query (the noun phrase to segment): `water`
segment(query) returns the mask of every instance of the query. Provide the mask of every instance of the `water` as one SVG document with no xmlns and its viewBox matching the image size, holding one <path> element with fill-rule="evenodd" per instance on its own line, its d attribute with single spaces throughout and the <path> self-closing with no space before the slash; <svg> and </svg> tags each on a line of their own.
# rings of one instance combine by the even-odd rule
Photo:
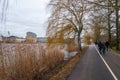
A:
<svg viewBox="0 0 120 80">
<path fill-rule="evenodd" d="M 2 44 L 1 43 L 2 53 L 4 54 L 2 54 L 5 58 L 5 60 L 6 58 L 8 62 L 10 58 L 11 59 L 13 60 L 10 60 L 14 62 L 14 61 L 15 54 L 19 54 L 17 53 L 22 54 L 23 54 L 28 51 L 30 52 L 37 53 L 39 56 L 40 52 L 40 47 L 46 48 L 46 43 L 42 43 L 30 44 L 23 43 L 19 44 L 13 43 L 12 44 L 10 43 L 4 44 L 6 43 Z M 72 52 L 70 52 L 66 51 L 66 45 L 64 49 L 61 49 L 61 50 L 64 54 L 64 60 L 67 60 L 72 57 L 76 55 L 78 53 L 76 51 Z M 59 49 L 59 46 L 58 47 Z"/>
</svg>

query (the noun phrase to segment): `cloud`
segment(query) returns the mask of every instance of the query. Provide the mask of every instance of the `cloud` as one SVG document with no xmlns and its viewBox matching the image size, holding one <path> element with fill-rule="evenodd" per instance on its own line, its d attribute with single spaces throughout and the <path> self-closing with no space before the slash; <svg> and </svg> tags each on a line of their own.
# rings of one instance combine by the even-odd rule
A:
<svg viewBox="0 0 120 80">
<path fill-rule="evenodd" d="M 46 30 L 45 22 L 46 22 L 50 14 L 51 13 L 46 12 L 46 6 L 49 2 L 49 0 L 9 0 L 11 1 L 9 7 L 8 11 L 7 16 L 6 28 L 1 27 L 4 28 L 1 30 L 3 30 L 2 32 L 7 34 L 8 30 L 11 34 L 12 35 L 22 36 L 25 37 L 27 31 L 35 32 L 39 37 L 42 36 L 42 37 L 45 36 Z M 14 2 L 15 1 L 17 2 Z M 4 30 L 5 29 L 7 30 Z M 7 32 L 4 32 L 5 31 Z"/>
</svg>

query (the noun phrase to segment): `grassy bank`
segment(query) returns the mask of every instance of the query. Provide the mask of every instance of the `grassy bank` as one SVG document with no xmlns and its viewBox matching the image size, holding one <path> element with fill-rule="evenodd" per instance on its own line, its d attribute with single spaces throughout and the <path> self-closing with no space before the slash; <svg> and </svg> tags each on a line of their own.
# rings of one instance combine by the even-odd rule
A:
<svg viewBox="0 0 120 80">
<path fill-rule="evenodd" d="M 67 63 L 63 65 L 61 69 L 59 69 L 59 71 L 52 76 L 49 80 L 66 80 L 66 79 L 70 74 L 72 70 L 78 62 L 87 49 L 87 47 L 83 48 L 83 51 L 79 54 L 70 59 Z"/>
</svg>

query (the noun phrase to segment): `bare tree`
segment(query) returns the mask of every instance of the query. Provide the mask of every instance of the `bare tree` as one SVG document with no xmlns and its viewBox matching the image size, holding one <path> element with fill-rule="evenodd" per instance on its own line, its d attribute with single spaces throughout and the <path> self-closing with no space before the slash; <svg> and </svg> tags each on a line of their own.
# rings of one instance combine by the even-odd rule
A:
<svg viewBox="0 0 120 80">
<path fill-rule="evenodd" d="M 116 49 L 119 50 L 120 48 L 120 40 L 119 42 L 120 34 L 120 30 L 118 29 L 120 29 L 118 24 L 119 22 L 119 12 L 120 6 L 118 4 L 118 0 L 115 0 L 115 5 L 116 17 L 116 38 L 117 44 Z"/>
<path fill-rule="evenodd" d="M 114 22 L 116 23 L 114 23 L 116 27 L 114 28 L 116 28 L 116 32 L 113 33 L 116 33 L 116 49 L 119 49 L 120 46 L 119 37 L 120 39 L 119 35 L 120 37 L 119 24 L 118 26 L 119 20 L 119 15 L 120 5 L 120 1 L 118 0 L 95 0 L 93 1 L 89 1 L 90 3 L 95 5 L 95 12 L 99 11 L 101 9 L 105 9 L 103 10 L 107 11 L 107 18 L 106 16 L 108 23 L 107 21 L 108 25 L 108 26 L 106 30 L 107 30 L 108 34 L 108 38 L 111 43 L 111 38 L 112 34 L 111 33 L 113 32 L 111 32 L 113 28 L 112 24 L 113 25 L 113 22 L 111 25 L 111 22 L 115 21 Z M 111 20 L 113 16 L 110 15 L 115 14 L 113 15 L 117 17 L 114 17 L 117 19 L 114 21 L 115 20 Z"/>
<path fill-rule="evenodd" d="M 60 29 L 62 27 L 66 25 L 70 24 L 74 27 L 73 28 L 75 34 L 73 35 L 77 34 L 78 42 L 78 44 L 79 50 L 83 50 L 81 48 L 81 36 L 80 38 L 81 34 L 81 33 L 83 29 L 83 27 L 84 23 L 83 25 L 84 15 L 85 13 L 88 8 L 87 5 L 88 4 L 86 0 L 51 0 L 49 4 L 50 8 L 51 6 L 52 12 L 52 13 L 48 21 L 48 28 L 47 35 L 50 36 L 55 36 Z"/>
<path fill-rule="evenodd" d="M 9 1 L 10 0 L 0 0 L 1 5 L 2 3 L 1 12 L 2 10 L 1 18 L 1 22 L 5 23 L 6 21 L 6 16 L 8 7 Z"/>
<path fill-rule="evenodd" d="M 90 25 L 93 33 L 93 41 L 99 40 L 103 40 L 103 36 L 106 36 L 106 40 L 108 36 L 107 33 L 107 26 L 106 28 L 107 24 L 107 18 L 103 15 L 105 14 L 106 14 L 106 13 L 102 11 L 103 12 L 100 11 L 99 13 L 95 13 L 91 15 L 93 17 L 90 19 L 91 23 Z M 103 14 L 102 15 L 102 13 L 103 13 Z M 107 16 L 108 15 L 106 15 L 106 16 Z"/>
<path fill-rule="evenodd" d="M 9 0 L 0 0 L 0 4 L 2 4 L 2 6 L 0 8 L 1 9 L 0 16 L 0 26 L 4 27 L 4 32 L 6 28 L 5 27 L 6 22 L 6 18 L 8 6 Z M 2 34 L 1 35 L 2 37 Z M 5 40 L 4 41 L 5 43 Z"/>
</svg>

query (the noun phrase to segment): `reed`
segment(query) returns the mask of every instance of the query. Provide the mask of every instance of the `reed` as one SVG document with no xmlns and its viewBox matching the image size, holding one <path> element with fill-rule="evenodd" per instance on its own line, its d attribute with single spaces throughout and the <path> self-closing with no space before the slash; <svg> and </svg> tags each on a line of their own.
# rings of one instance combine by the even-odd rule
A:
<svg viewBox="0 0 120 80">
<path fill-rule="evenodd" d="M 40 45 L 34 46 L 33 44 L 34 47 L 30 47 L 33 45 L 18 45 L 16 46 L 14 46 L 14 51 L 10 52 L 10 50 L 5 50 L 8 51 L 7 53 L 0 56 L 0 80 L 35 80 L 39 78 L 39 79 L 45 76 L 45 72 L 49 71 L 54 68 L 54 67 L 58 65 L 63 61 L 64 57 L 63 53 L 57 48 L 53 47 L 55 48 L 47 48 L 47 49 Z"/>
</svg>

